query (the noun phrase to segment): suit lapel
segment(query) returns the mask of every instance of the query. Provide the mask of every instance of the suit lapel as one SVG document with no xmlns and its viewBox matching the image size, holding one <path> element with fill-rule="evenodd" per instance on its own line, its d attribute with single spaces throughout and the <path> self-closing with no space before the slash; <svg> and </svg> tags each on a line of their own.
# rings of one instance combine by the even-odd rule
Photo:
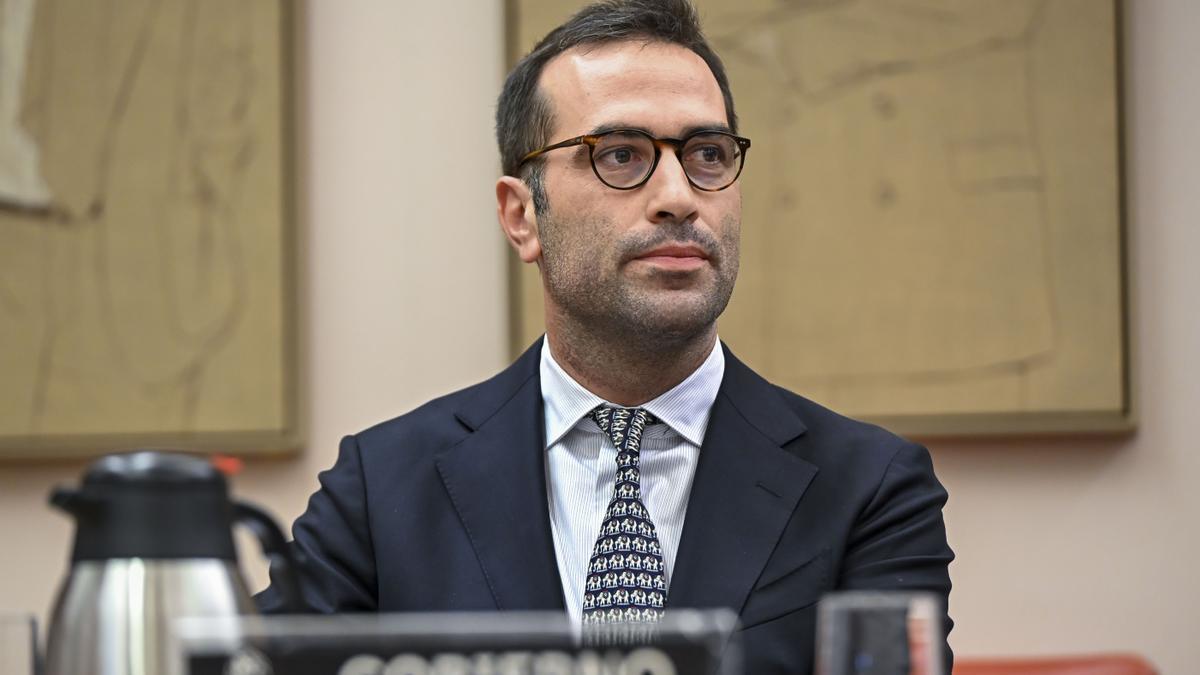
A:
<svg viewBox="0 0 1200 675">
<path fill-rule="evenodd" d="M 714 405 L 701 451 L 668 597 L 668 607 L 728 607 L 740 610 L 771 554 L 800 499 L 818 468 L 780 447 L 805 432 L 804 423 L 784 403 L 773 387 L 726 351 L 725 374 Z"/>
<path fill-rule="evenodd" d="M 499 610 L 525 609 L 562 610 L 564 605 L 548 513 L 543 432 L 543 408 L 538 371 L 541 344 L 539 340 L 508 369 L 482 386 L 454 413 L 473 433 L 458 444 L 440 453 L 436 460 L 437 468 L 470 540 Z"/>
</svg>

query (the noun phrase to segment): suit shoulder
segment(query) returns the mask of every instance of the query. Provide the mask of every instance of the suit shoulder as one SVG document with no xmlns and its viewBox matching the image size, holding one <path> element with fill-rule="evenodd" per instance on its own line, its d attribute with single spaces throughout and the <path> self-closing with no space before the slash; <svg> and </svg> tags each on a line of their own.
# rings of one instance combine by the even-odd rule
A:
<svg viewBox="0 0 1200 675">
<path fill-rule="evenodd" d="M 381 453 L 390 454 L 403 448 L 433 451 L 455 443 L 469 433 L 469 429 L 456 417 L 456 412 L 482 387 L 488 385 L 485 381 L 433 399 L 408 412 L 373 425 L 353 435 L 363 453 L 368 456 Z"/>
<path fill-rule="evenodd" d="M 405 452 L 426 456 L 460 441 L 485 422 L 537 376 L 537 368 L 532 366 L 528 352 L 513 365 L 486 380 L 431 400 L 413 410 L 370 427 L 353 436 L 365 457 L 380 454 L 391 455 L 405 448 Z"/>
<path fill-rule="evenodd" d="M 868 459 L 888 463 L 900 452 L 927 453 L 923 447 L 880 426 L 843 415 L 809 399 L 777 385 L 771 385 L 787 406 L 801 418 L 807 427 L 807 444 L 829 453 L 854 457 L 856 461 Z"/>
</svg>

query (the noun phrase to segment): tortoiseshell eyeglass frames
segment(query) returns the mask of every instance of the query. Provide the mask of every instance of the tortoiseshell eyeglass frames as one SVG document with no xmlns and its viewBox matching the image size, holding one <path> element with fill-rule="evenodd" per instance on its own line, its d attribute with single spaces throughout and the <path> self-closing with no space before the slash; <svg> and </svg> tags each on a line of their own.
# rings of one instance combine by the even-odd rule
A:
<svg viewBox="0 0 1200 675">
<path fill-rule="evenodd" d="M 678 159 L 690 184 L 697 189 L 710 192 L 722 190 L 733 184 L 741 173 L 751 140 L 722 131 L 706 130 L 694 132 L 681 139 L 667 138 L 656 138 L 643 131 L 634 129 L 616 129 L 597 134 L 584 135 L 562 141 L 529 153 L 521 161 L 522 165 L 552 150 L 581 145 L 588 145 L 592 168 L 598 179 L 607 186 L 621 190 L 630 190 L 642 186 L 649 180 L 660 161 L 664 148 L 670 149 Z"/>
</svg>

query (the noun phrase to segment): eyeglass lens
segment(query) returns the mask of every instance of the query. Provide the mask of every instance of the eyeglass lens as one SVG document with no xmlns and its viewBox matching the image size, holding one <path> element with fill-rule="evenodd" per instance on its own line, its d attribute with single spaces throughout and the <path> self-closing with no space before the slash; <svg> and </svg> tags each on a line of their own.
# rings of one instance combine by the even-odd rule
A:
<svg viewBox="0 0 1200 675">
<path fill-rule="evenodd" d="M 629 188 L 640 184 L 654 168 L 655 146 L 652 138 L 642 133 L 629 131 L 616 131 L 602 135 L 593 146 L 592 162 L 596 172 L 602 181 L 614 188 Z M 733 137 L 719 133 L 702 133 L 688 137 L 680 153 L 683 169 L 693 183 L 705 189 L 720 189 L 732 183 L 740 170 L 741 150 Z"/>
</svg>

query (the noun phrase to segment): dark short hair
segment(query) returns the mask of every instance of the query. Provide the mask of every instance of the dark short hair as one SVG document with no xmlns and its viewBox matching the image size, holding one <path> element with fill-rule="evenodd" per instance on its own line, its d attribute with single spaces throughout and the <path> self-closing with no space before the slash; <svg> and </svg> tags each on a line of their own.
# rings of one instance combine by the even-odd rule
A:
<svg viewBox="0 0 1200 675">
<path fill-rule="evenodd" d="M 703 35 L 697 13 L 689 0 L 604 0 L 587 6 L 544 37 L 509 73 L 498 101 L 496 116 L 496 132 L 504 175 L 520 177 L 522 157 L 549 144 L 554 125 L 554 110 L 537 85 L 545 64 L 560 54 L 580 45 L 595 45 L 630 40 L 656 41 L 679 45 L 693 51 L 706 62 L 722 92 L 729 127 L 736 133 L 737 125 L 731 89 L 722 63 Z M 526 181 L 530 183 L 539 211 L 544 204 L 539 160 L 527 165 Z"/>
</svg>

